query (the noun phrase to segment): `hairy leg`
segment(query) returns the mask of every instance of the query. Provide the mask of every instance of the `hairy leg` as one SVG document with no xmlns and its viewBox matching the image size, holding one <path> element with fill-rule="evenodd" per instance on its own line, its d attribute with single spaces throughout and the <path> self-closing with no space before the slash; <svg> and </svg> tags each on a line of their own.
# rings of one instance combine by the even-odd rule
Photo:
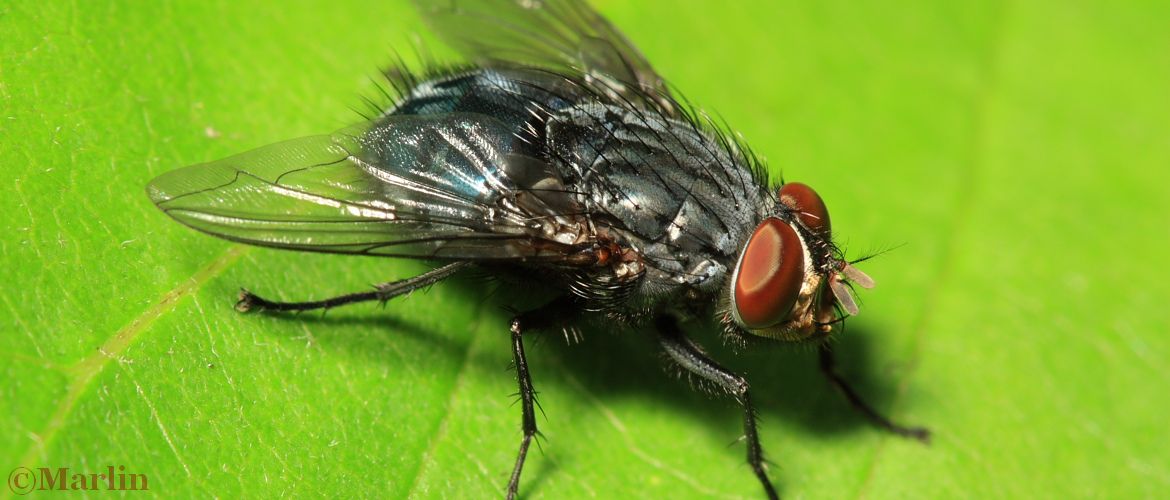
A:
<svg viewBox="0 0 1170 500">
<path fill-rule="evenodd" d="M 670 358 L 690 373 L 716 385 L 734 397 L 744 409 L 744 436 L 747 446 L 747 460 L 752 470 L 761 483 L 769 499 L 778 499 L 778 494 L 767 475 L 764 465 L 765 460 L 757 429 L 756 412 L 751 399 L 748 383 L 745 378 L 726 369 L 710 358 L 692 341 L 681 333 L 675 320 L 668 316 L 660 316 L 656 322 L 661 344 Z"/>
<path fill-rule="evenodd" d="M 888 431 L 901 436 L 918 440 L 925 443 L 929 443 L 930 437 L 930 431 L 923 427 L 914 427 L 899 425 L 879 413 L 871 405 L 867 404 L 837 370 L 835 356 L 828 345 L 821 345 L 819 351 L 821 371 L 837 389 L 842 392 L 853 408 L 865 416 L 874 424 Z"/>
<path fill-rule="evenodd" d="M 465 262 L 454 262 L 437 268 L 417 276 L 403 280 L 376 285 L 372 291 L 352 293 L 317 301 L 295 302 L 281 302 L 268 300 L 242 289 L 235 307 L 239 312 L 260 311 L 287 312 L 298 312 L 319 309 L 328 309 L 339 306 L 374 300 L 385 302 L 409 292 L 435 284 L 449 277 L 469 264 Z"/>
</svg>

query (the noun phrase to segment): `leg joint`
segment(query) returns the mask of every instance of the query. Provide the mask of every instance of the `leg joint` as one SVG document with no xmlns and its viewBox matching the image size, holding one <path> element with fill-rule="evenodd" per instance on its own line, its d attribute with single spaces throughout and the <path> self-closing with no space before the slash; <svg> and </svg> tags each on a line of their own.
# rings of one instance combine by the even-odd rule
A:
<svg viewBox="0 0 1170 500">
<path fill-rule="evenodd" d="M 513 317 L 510 323 L 510 332 L 516 335 L 520 335 L 524 329 L 524 323 L 522 317 L 519 315 Z"/>
<path fill-rule="evenodd" d="M 737 397 L 743 398 L 748 392 L 750 388 L 749 384 L 744 378 L 737 377 L 733 381 L 731 388 L 732 393 Z"/>
</svg>

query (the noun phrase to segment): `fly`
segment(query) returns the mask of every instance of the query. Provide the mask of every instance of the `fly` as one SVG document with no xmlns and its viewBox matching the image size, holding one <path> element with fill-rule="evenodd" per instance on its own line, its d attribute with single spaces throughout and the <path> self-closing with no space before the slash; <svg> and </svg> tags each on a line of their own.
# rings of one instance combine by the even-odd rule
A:
<svg viewBox="0 0 1170 500">
<path fill-rule="evenodd" d="M 816 345 L 823 373 L 863 415 L 885 430 L 927 442 L 927 429 L 896 425 L 865 403 L 837 371 L 827 338 L 844 319 L 859 312 L 851 288 L 875 285 L 833 243 L 829 213 L 819 193 L 803 183 L 770 184 L 760 161 L 728 134 L 676 97 L 643 56 L 615 27 L 580 0 L 481 0 L 419 7 L 430 27 L 475 65 L 456 70 L 434 70 L 418 76 L 403 68 L 387 73 L 399 95 L 393 104 L 362 124 L 329 134 L 286 141 L 214 162 L 178 169 L 155 178 L 146 189 L 153 202 L 176 221 L 223 239 L 273 248 L 418 259 L 436 263 L 435 269 L 408 279 L 378 285 L 374 290 L 307 302 L 277 302 L 243 291 L 236 306 L 240 311 L 305 311 L 367 301 L 384 301 L 472 269 L 534 277 L 552 286 L 555 298 L 539 308 L 514 315 L 509 328 L 521 404 L 523 433 L 506 496 L 516 497 L 527 452 L 537 431 L 533 383 L 524 350 L 524 337 L 534 331 L 567 328 L 588 317 L 653 329 L 669 358 L 695 377 L 723 390 L 743 407 L 747 461 L 770 499 L 778 496 L 766 472 L 748 380 L 718 364 L 680 330 L 678 322 L 701 314 L 717 319 L 727 340 L 740 343 L 757 338 Z"/>
</svg>

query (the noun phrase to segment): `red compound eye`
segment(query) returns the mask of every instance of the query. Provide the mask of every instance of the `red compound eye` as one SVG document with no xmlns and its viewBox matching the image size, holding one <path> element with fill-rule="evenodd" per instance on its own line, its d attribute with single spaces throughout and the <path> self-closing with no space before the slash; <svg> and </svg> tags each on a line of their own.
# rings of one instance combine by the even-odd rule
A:
<svg viewBox="0 0 1170 500">
<path fill-rule="evenodd" d="M 782 186 L 779 191 L 779 195 L 781 203 L 799 212 L 798 217 L 805 226 L 817 233 L 826 236 L 830 233 L 831 227 L 829 215 L 825 204 L 819 195 L 810 187 L 801 183 L 792 182 Z"/>
<path fill-rule="evenodd" d="M 757 227 L 748 242 L 739 262 L 734 287 L 734 307 L 744 327 L 755 329 L 770 327 L 788 320 L 804 279 L 804 252 L 798 235 L 790 225 L 776 218 L 767 218 Z"/>
</svg>

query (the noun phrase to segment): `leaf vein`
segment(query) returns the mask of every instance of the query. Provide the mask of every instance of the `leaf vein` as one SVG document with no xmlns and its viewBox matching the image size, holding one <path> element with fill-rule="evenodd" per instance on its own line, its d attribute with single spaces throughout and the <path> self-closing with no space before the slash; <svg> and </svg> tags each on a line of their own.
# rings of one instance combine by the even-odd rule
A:
<svg viewBox="0 0 1170 500">
<path fill-rule="evenodd" d="M 72 411 L 94 378 L 101 373 L 111 360 L 116 359 L 140 337 L 154 321 L 173 309 L 181 298 L 192 293 L 224 270 L 246 253 L 246 248 L 239 246 L 233 246 L 187 280 L 163 295 L 156 303 L 110 337 L 91 355 L 80 360 L 65 370 L 69 378 L 66 391 L 50 418 L 21 458 L 19 464 L 30 467 L 38 457 L 46 461 L 45 451 L 65 424 Z"/>
<path fill-rule="evenodd" d="M 407 498 L 415 497 L 420 484 L 428 469 L 427 465 L 439 444 L 446 436 L 447 428 L 451 418 L 452 410 L 472 364 L 472 354 L 479 336 L 473 335 L 464 352 L 462 363 L 447 399 L 446 407 L 441 420 L 424 454 L 420 459 L 418 469 L 406 493 Z M 472 331 L 478 330 L 480 320 L 483 316 L 481 306 L 477 311 L 475 323 L 467 330 Z"/>
</svg>

